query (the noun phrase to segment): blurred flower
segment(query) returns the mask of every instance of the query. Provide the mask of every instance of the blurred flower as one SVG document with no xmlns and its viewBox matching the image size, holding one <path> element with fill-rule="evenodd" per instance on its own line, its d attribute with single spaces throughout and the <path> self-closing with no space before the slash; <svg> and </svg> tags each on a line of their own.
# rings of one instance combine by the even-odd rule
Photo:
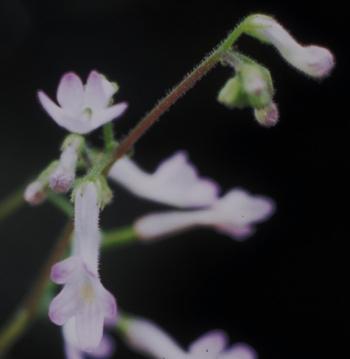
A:
<svg viewBox="0 0 350 359">
<path fill-rule="evenodd" d="M 233 189 L 207 209 L 184 211 L 172 211 L 157 213 L 146 215 L 137 220 L 134 227 L 140 238 L 145 240 L 157 238 L 199 226 L 209 226 L 238 240 L 242 240 L 252 235 L 255 231 L 254 224 L 266 220 L 273 214 L 275 207 L 274 203 L 270 198 L 259 196 L 253 196 L 241 189 Z"/>
<path fill-rule="evenodd" d="M 71 187 L 75 179 L 76 171 L 76 167 L 80 150 L 83 140 L 83 138 L 77 135 L 70 135 L 66 140 L 63 146 L 63 150 L 57 167 L 50 176 L 49 181 L 50 186 L 53 191 L 60 193 L 64 193 L 68 191 Z"/>
<path fill-rule="evenodd" d="M 326 48 L 313 45 L 305 46 L 300 44 L 272 17 L 258 14 L 248 17 L 246 21 L 247 28 L 246 32 L 250 35 L 255 37 L 262 41 L 272 45 L 279 51 L 283 58 L 293 66 L 311 77 L 321 78 L 327 76 L 331 71 L 334 66 L 335 62 L 333 54 Z"/>
<path fill-rule="evenodd" d="M 59 106 L 55 103 L 42 91 L 38 91 L 38 97 L 41 104 L 46 111 L 53 119 L 56 123 L 71 132 L 81 134 L 86 134 L 122 115 L 127 107 L 126 102 L 111 106 L 112 97 L 117 92 L 117 87 L 106 79 L 103 75 L 93 70 L 88 77 L 85 87 L 80 79 L 74 72 L 66 73 L 61 80 L 57 92 L 57 99 Z"/>
<path fill-rule="evenodd" d="M 81 350 L 87 351 L 95 349 L 101 342 L 105 320 L 116 320 L 116 305 L 115 298 L 101 284 L 98 271 L 98 263 L 99 249 L 101 240 L 98 225 L 99 209 L 97 189 L 93 182 L 81 184 L 75 192 L 75 235 L 72 256 L 54 265 L 51 272 L 51 279 L 58 284 L 64 284 L 63 288 L 50 304 L 49 313 L 50 318 L 55 324 L 72 326 L 76 331 L 71 341 L 76 341 L 76 347 Z"/>
<path fill-rule="evenodd" d="M 279 111 L 276 103 L 272 102 L 270 104 L 263 108 L 258 109 L 254 109 L 254 115 L 257 122 L 263 126 L 267 127 L 271 127 L 275 126 L 278 122 L 279 118 Z"/>
<path fill-rule="evenodd" d="M 133 193 L 141 197 L 161 203 L 182 208 L 207 206 L 213 203 L 217 199 L 218 193 L 218 185 L 213 181 L 199 176 L 194 166 L 188 160 L 187 153 L 180 151 L 161 163 L 153 174 L 149 174 L 141 170 L 133 161 L 126 157 L 119 160 L 116 163 L 110 170 L 109 177 Z"/>
<path fill-rule="evenodd" d="M 38 179 L 29 184 L 26 188 L 24 193 L 24 197 L 25 201 L 34 206 L 35 205 L 41 204 L 46 198 L 46 189 L 45 191 L 46 184 Z"/>
<path fill-rule="evenodd" d="M 131 348 L 139 352 L 157 359 L 248 359 L 254 359 L 257 357 L 255 351 L 248 345 L 239 343 L 227 348 L 228 343 L 228 339 L 224 331 L 218 330 L 211 331 L 205 334 L 193 342 L 187 351 L 183 350 L 171 337 L 154 323 L 143 319 L 132 319 L 129 320 L 124 333 L 127 341 Z"/>
</svg>

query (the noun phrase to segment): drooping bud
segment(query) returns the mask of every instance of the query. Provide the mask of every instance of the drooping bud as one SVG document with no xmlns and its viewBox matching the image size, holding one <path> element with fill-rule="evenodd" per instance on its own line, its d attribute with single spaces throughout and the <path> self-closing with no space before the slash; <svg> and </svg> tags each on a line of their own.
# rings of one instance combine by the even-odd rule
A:
<svg viewBox="0 0 350 359">
<path fill-rule="evenodd" d="M 276 125 L 279 119 L 279 112 L 276 103 L 272 102 L 267 106 L 263 108 L 259 109 L 254 109 L 254 116 L 258 123 L 265 127 L 272 127 Z"/>
<path fill-rule="evenodd" d="M 264 67 L 255 63 L 247 63 L 241 66 L 239 74 L 241 78 L 242 84 L 243 89 L 246 94 L 246 97 L 251 107 L 259 109 L 265 107 L 270 103 L 271 103 L 274 92 L 271 75 L 269 71 Z"/>
<path fill-rule="evenodd" d="M 246 30 L 247 34 L 256 38 L 263 42 L 273 45 L 279 52 L 286 61 L 299 70 L 312 77 L 317 78 L 322 78 L 330 74 L 335 62 L 333 54 L 326 48 L 314 45 L 304 46 L 297 42 L 286 29 L 283 28 L 274 18 L 265 15 L 257 14 L 249 17 L 245 20 Z"/>
<path fill-rule="evenodd" d="M 38 205 L 42 203 L 46 198 L 47 192 L 47 188 L 49 180 L 50 175 L 54 172 L 58 165 L 58 161 L 53 161 L 37 178 L 37 179 L 30 183 L 26 188 L 24 192 L 24 197 L 25 201 L 32 205 Z"/>
<path fill-rule="evenodd" d="M 72 185 L 75 179 L 77 161 L 83 145 L 84 141 L 83 137 L 74 134 L 68 136 L 64 142 L 62 148 L 62 153 L 60 157 L 59 163 L 56 169 L 51 175 L 49 180 L 50 188 L 54 191 L 60 193 L 64 193 L 68 192 Z"/>
<path fill-rule="evenodd" d="M 34 206 L 37 205 L 41 204 L 46 198 L 46 196 L 45 183 L 42 182 L 38 180 L 35 180 L 27 186 L 24 193 L 24 197 L 25 201 Z"/>
<path fill-rule="evenodd" d="M 237 76 L 229 79 L 226 83 L 221 89 L 219 93 L 217 98 L 218 102 L 231 109 L 236 108 L 240 109 L 246 107 L 248 102 L 242 88 L 241 79 Z"/>
</svg>

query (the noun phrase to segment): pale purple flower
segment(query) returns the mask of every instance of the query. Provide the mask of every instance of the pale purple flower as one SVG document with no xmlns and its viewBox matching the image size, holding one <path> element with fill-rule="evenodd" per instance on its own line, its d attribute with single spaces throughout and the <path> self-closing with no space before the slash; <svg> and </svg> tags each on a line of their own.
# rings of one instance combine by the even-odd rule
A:
<svg viewBox="0 0 350 359">
<path fill-rule="evenodd" d="M 199 176 L 194 166 L 189 162 L 187 154 L 183 151 L 178 151 L 172 156 L 161 163 L 153 174 L 149 174 L 140 169 L 133 161 L 126 157 L 119 160 L 116 163 L 110 170 L 109 177 L 136 195 L 150 200 L 169 205 L 182 208 L 207 206 L 213 203 L 217 199 L 218 191 L 218 186 L 214 181 Z"/>
<path fill-rule="evenodd" d="M 150 321 L 142 319 L 131 319 L 128 323 L 125 331 L 126 339 L 131 348 L 139 352 L 156 359 L 247 359 L 256 359 L 257 355 L 253 348 L 245 344 L 238 343 L 228 348 L 228 339 L 224 331 L 218 330 L 214 330 L 207 333 L 196 340 L 190 345 L 188 351 L 182 348 L 164 331 L 154 323 Z"/>
<path fill-rule="evenodd" d="M 90 358 L 104 359 L 109 358 L 112 356 L 115 349 L 115 344 L 112 338 L 105 334 L 102 338 L 99 345 L 95 348 L 87 352 L 80 350 L 77 341 L 75 329 L 72 325 L 64 324 L 62 332 L 63 333 L 64 345 L 66 359 L 85 359 L 88 354 L 89 359 Z"/>
<path fill-rule="evenodd" d="M 165 236 L 199 226 L 209 226 L 238 240 L 242 240 L 250 236 L 254 233 L 255 229 L 254 225 L 259 222 L 266 220 L 273 214 L 275 206 L 273 201 L 267 197 L 251 195 L 245 191 L 240 189 L 233 189 L 207 209 L 184 211 L 173 211 L 163 212 L 146 215 L 137 220 L 134 227 L 140 238 L 146 240 Z"/>
<path fill-rule="evenodd" d="M 79 149 L 81 145 L 82 139 L 78 137 L 76 138 L 72 138 L 69 143 L 64 145 L 63 148 L 58 165 L 50 176 L 49 181 L 50 188 L 56 192 L 60 193 L 64 193 L 68 191 L 71 187 L 75 179 L 77 162 L 78 160 Z M 71 136 L 77 136 L 76 134 Z"/>
<path fill-rule="evenodd" d="M 49 313 L 50 318 L 55 324 L 72 326 L 75 330 L 77 346 L 80 350 L 89 351 L 95 349 L 101 342 L 105 321 L 116 319 L 116 304 L 114 296 L 104 288 L 100 281 L 98 270 L 98 258 L 101 238 L 98 227 L 99 207 L 97 189 L 94 183 L 90 182 L 81 185 L 77 190 L 75 196 L 75 230 L 72 256 L 54 265 L 51 272 L 51 278 L 55 283 L 65 285 L 61 291 L 50 304 Z"/>
<path fill-rule="evenodd" d="M 45 191 L 46 184 L 42 181 L 38 179 L 29 184 L 26 188 L 24 193 L 24 197 L 25 201 L 34 206 L 37 205 L 41 204 L 46 198 L 46 189 Z"/>
<path fill-rule="evenodd" d="M 293 66 L 311 77 L 321 78 L 327 76 L 331 71 L 334 66 L 335 62 L 333 54 L 326 48 L 314 45 L 304 46 L 300 44 L 272 17 L 264 15 L 253 15 L 247 19 L 247 33 L 256 37 L 262 41 L 272 45 L 276 48 L 285 60 Z"/>
<path fill-rule="evenodd" d="M 71 132 L 81 134 L 86 134 L 122 115 L 127 107 L 127 103 L 120 103 L 115 105 L 111 105 L 112 99 L 118 88 L 106 79 L 103 75 L 93 70 L 88 77 L 86 85 L 84 85 L 79 77 L 73 72 L 66 73 L 62 78 L 59 84 L 57 92 L 57 101 L 59 106 L 54 102 L 42 91 L 38 91 L 38 97 L 41 104 L 46 111 L 57 124 Z"/>
</svg>

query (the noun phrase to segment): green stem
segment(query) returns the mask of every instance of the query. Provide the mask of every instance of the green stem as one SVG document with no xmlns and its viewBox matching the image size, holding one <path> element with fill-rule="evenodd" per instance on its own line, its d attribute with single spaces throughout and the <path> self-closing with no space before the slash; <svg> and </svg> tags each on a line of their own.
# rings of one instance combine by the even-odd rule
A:
<svg viewBox="0 0 350 359">
<path fill-rule="evenodd" d="M 113 123 L 112 122 L 105 124 L 103 127 L 103 134 L 105 147 L 105 151 L 107 152 L 111 152 L 113 149 L 115 145 L 115 142 L 113 128 Z"/>
<path fill-rule="evenodd" d="M 24 205 L 23 193 L 23 189 L 21 187 L 20 189 L 14 192 L 4 199 L 0 204 L 0 221 L 2 221 L 17 211 L 20 207 Z"/>
<path fill-rule="evenodd" d="M 245 26 L 245 21 L 243 21 L 218 45 L 216 49 L 207 56 L 177 85 L 162 99 L 158 103 L 135 127 L 129 134 L 113 152 L 111 160 L 104 170 L 104 174 L 107 174 L 114 163 L 130 151 L 134 145 L 157 120 L 167 111 L 213 68 L 221 61 L 223 55 L 232 48 L 234 44 L 246 29 Z"/>
<path fill-rule="evenodd" d="M 54 192 L 50 191 L 49 190 L 47 198 L 49 202 L 65 214 L 68 218 L 72 218 L 74 213 L 74 210 L 72 205 L 67 198 Z"/>
<path fill-rule="evenodd" d="M 138 238 L 137 234 L 131 225 L 127 227 L 121 228 L 115 230 L 111 230 L 107 232 L 105 232 L 103 236 L 102 249 L 104 250 L 108 250 L 109 248 L 127 244 L 136 241 Z"/>
</svg>

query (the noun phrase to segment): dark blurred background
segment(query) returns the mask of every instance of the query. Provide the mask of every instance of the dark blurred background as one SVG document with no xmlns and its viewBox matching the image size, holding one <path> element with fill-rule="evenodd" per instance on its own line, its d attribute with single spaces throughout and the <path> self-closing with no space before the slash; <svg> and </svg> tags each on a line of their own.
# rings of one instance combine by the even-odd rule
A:
<svg viewBox="0 0 350 359">
<path fill-rule="evenodd" d="M 129 312 L 153 319 L 170 332 L 185 346 L 205 331 L 215 328 L 225 328 L 233 342 L 246 341 L 255 347 L 262 359 L 299 359 L 344 357 L 346 340 L 345 321 L 348 253 L 345 249 L 348 211 L 345 173 L 348 168 L 349 109 L 347 67 L 349 63 L 347 30 L 348 14 L 340 1 L 325 2 L 307 1 L 231 1 L 217 0 L 212 4 L 201 1 L 87 0 L 0 0 L 0 160 L 1 166 L 0 199 L 31 178 L 56 156 L 65 133 L 43 111 L 37 103 L 35 92 L 40 87 L 53 96 L 60 76 L 71 69 L 85 77 L 91 69 L 97 69 L 119 83 L 121 88 L 118 98 L 129 102 L 131 107 L 115 128 L 122 137 L 152 105 L 226 35 L 237 22 L 251 12 L 273 13 L 300 41 L 331 47 L 337 59 L 337 66 L 332 76 L 321 83 L 308 79 L 285 64 L 274 50 L 245 37 L 238 47 L 269 66 L 274 76 L 281 116 L 279 125 L 272 129 L 260 128 L 253 119 L 250 111 L 228 111 L 216 102 L 217 92 L 231 72 L 226 68 L 217 68 L 171 110 L 136 146 L 135 159 L 150 172 L 163 159 L 178 149 L 186 149 L 202 174 L 216 179 L 225 191 L 234 186 L 243 186 L 252 192 L 272 196 L 278 204 L 278 213 L 268 222 L 260 226 L 257 235 L 245 242 L 239 243 L 211 231 L 199 230 L 146 246 L 133 245 L 110 252 L 101 259 L 104 284 L 117 295 L 119 305 Z M 0 225 L 0 316 L 2 323 L 17 306 L 30 286 L 65 221 L 64 216 L 48 204 L 35 209 L 25 208 Z M 59 329 L 46 320 L 37 323 L 13 349 L 10 358 L 63 358 Z M 161 207 L 139 200 L 117 188 L 114 204 L 103 213 L 102 223 L 105 228 L 127 224 L 142 214 Z M 129 359 L 142 357 L 129 351 L 119 339 L 115 358 Z M 99 144 L 101 135 L 93 135 L 92 142 Z"/>
</svg>

